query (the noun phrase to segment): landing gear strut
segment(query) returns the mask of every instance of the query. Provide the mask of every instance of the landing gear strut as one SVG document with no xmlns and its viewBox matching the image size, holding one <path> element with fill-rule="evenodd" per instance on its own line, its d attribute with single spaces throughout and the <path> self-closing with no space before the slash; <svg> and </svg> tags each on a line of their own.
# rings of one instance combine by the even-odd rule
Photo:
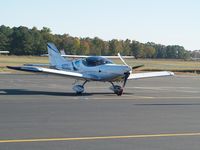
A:
<svg viewBox="0 0 200 150">
<path fill-rule="evenodd" d="M 82 94 L 84 91 L 84 86 L 88 81 L 87 80 L 81 85 L 75 85 L 73 88 L 73 89 L 76 93 L 77 94 Z"/>
</svg>

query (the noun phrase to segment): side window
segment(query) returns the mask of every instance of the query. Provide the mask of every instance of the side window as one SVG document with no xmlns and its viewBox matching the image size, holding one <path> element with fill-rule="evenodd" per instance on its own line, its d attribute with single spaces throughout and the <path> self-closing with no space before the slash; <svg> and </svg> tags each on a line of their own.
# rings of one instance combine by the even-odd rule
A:
<svg viewBox="0 0 200 150">
<path fill-rule="evenodd" d="M 81 62 L 79 61 L 81 60 L 77 60 L 76 62 L 75 60 L 75 65 L 78 67 L 80 67 Z"/>
</svg>

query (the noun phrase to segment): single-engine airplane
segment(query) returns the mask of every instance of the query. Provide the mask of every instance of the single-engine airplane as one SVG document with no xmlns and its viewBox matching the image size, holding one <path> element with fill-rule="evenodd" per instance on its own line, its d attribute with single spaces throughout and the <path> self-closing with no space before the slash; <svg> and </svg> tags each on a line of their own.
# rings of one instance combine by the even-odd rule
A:
<svg viewBox="0 0 200 150">
<path fill-rule="evenodd" d="M 11 69 L 32 72 L 45 73 L 63 76 L 70 77 L 75 79 L 79 81 L 80 80 L 81 80 L 85 81 L 81 84 L 76 84 L 73 86 L 73 90 L 78 94 L 80 94 L 84 92 L 84 86 L 87 82 L 92 81 L 96 81 L 107 82 L 111 83 L 111 91 L 112 89 L 116 95 L 121 96 L 123 93 L 124 88 L 128 80 L 146 78 L 150 77 L 171 76 L 175 73 L 168 71 L 151 72 L 145 73 L 133 73 L 133 69 L 140 67 L 142 65 L 131 67 L 126 63 L 119 53 L 118 54 L 119 57 L 124 64 L 124 65 L 115 64 L 110 60 L 104 57 L 98 56 L 91 56 L 84 58 L 72 60 L 67 59 L 62 57 L 59 51 L 53 43 L 48 43 L 47 45 L 49 61 L 49 68 L 44 67 L 43 68 L 41 64 L 36 64 L 20 66 L 6 66 Z M 122 82 L 122 83 L 121 87 L 119 84 L 113 84 L 116 82 Z"/>
</svg>

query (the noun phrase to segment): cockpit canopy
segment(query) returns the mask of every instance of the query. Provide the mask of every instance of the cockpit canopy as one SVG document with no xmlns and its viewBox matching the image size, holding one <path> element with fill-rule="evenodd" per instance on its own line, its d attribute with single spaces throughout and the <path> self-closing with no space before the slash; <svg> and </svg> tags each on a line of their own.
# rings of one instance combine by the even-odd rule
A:
<svg viewBox="0 0 200 150">
<path fill-rule="evenodd" d="M 83 64 L 87 66 L 92 66 L 90 67 L 95 66 L 106 64 L 110 64 L 114 63 L 110 60 L 106 58 L 98 56 L 90 56 L 92 57 L 88 57 L 84 59 L 83 60 Z"/>
</svg>

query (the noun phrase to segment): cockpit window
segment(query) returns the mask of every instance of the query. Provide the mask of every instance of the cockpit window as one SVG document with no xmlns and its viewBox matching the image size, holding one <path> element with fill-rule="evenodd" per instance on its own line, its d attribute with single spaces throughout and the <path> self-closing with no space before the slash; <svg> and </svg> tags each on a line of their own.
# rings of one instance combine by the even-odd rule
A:
<svg viewBox="0 0 200 150">
<path fill-rule="evenodd" d="M 111 61 L 106 58 L 98 56 L 90 56 L 92 57 L 88 57 L 84 59 L 83 60 L 83 64 L 87 66 L 96 66 L 106 64 L 112 64 L 112 61 Z"/>
</svg>

